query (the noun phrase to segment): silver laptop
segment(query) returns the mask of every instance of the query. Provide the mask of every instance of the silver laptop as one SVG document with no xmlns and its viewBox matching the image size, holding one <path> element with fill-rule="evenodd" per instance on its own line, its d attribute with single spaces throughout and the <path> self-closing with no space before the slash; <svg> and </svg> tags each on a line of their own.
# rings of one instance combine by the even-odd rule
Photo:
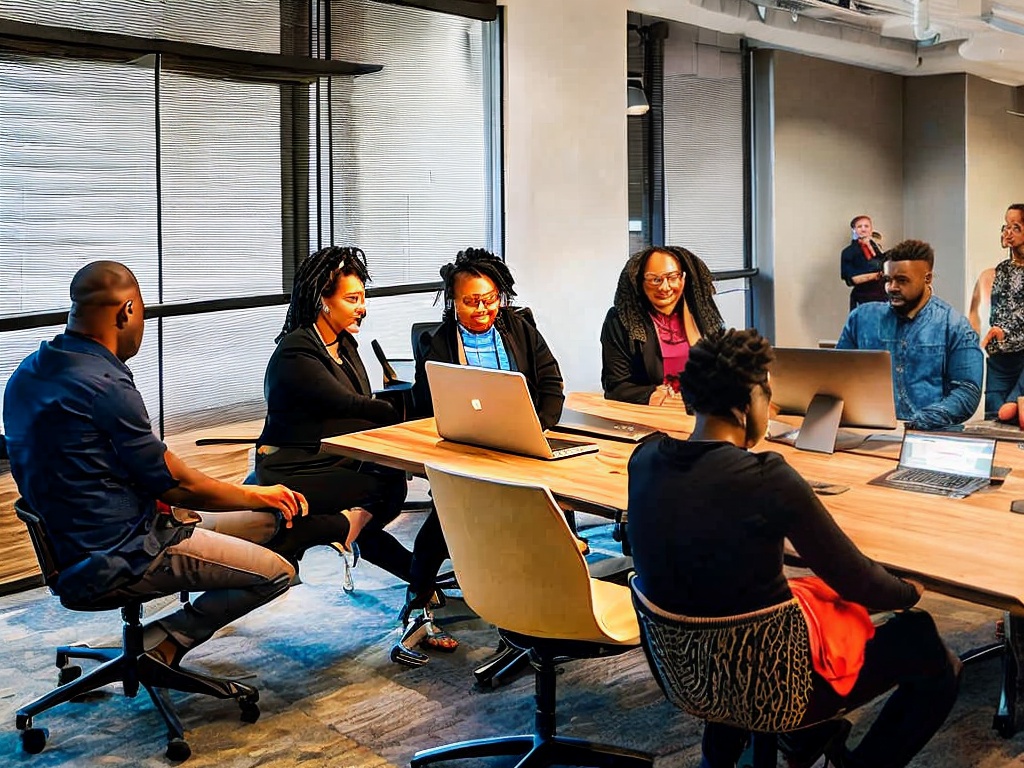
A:
<svg viewBox="0 0 1024 768">
<path fill-rule="evenodd" d="M 633 443 L 638 443 L 659 431 L 653 428 L 630 422 L 623 422 L 594 415 L 569 409 L 563 409 L 562 415 L 555 429 L 562 431 Z"/>
<path fill-rule="evenodd" d="M 990 484 L 993 468 L 996 441 L 991 439 L 965 438 L 934 434 L 908 433 L 904 436 L 897 468 L 886 473 L 870 482 L 873 484 L 958 498 L 962 498 Z"/>
<path fill-rule="evenodd" d="M 447 440 L 548 460 L 558 459 L 599 451 L 595 443 L 545 437 L 531 399 L 525 377 L 519 372 L 503 371 L 428 361 L 426 368 L 438 433 Z"/>
</svg>

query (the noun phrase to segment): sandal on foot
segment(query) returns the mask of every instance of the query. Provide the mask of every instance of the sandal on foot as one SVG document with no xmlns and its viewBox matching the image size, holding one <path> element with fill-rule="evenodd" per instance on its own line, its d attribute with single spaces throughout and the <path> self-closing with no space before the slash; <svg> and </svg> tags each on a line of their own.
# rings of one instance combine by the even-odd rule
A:
<svg viewBox="0 0 1024 768">
<path fill-rule="evenodd" d="M 341 542 L 332 542 L 329 546 L 335 550 L 342 557 L 344 564 L 344 570 L 342 587 L 344 592 L 349 594 L 353 592 L 355 588 L 352 571 L 358 563 L 360 558 L 360 551 L 357 543 L 352 541 L 351 550 L 345 548 Z"/>
<path fill-rule="evenodd" d="M 435 624 L 432 620 L 428 620 L 426 635 L 420 640 L 419 645 L 422 648 L 448 653 L 454 652 L 459 646 L 459 642 L 449 633 Z"/>
<path fill-rule="evenodd" d="M 402 641 L 408 648 L 417 643 L 421 648 L 449 653 L 454 652 L 458 647 L 459 643 L 455 638 L 436 624 L 432 611 L 429 607 L 420 610 L 410 624 L 409 619 L 413 612 L 407 604 L 402 613 L 402 621 L 408 625 Z M 418 639 L 412 640 L 413 634 Z"/>
</svg>

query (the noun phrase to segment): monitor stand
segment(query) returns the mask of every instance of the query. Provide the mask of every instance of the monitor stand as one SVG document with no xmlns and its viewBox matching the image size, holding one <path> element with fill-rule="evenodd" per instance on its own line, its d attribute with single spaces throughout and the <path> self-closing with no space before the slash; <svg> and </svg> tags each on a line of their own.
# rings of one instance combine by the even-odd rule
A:
<svg viewBox="0 0 1024 768">
<path fill-rule="evenodd" d="M 801 450 L 832 454 L 835 450 L 844 403 L 842 399 L 827 395 L 818 394 L 814 396 L 807 409 L 794 446 Z"/>
</svg>

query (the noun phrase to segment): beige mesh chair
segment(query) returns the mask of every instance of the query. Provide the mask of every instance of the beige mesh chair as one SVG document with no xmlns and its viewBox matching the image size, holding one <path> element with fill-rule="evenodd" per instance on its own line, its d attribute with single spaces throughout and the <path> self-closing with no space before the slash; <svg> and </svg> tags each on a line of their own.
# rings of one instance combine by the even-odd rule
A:
<svg viewBox="0 0 1024 768">
<path fill-rule="evenodd" d="M 590 579 L 586 563 L 559 507 L 547 487 L 483 479 L 428 465 L 427 473 L 452 561 L 465 601 L 485 620 L 496 624 L 507 642 L 529 652 L 536 672 L 536 705 L 534 733 L 466 741 L 419 752 L 411 760 L 413 768 L 444 760 L 525 754 L 518 768 L 558 765 L 578 765 L 638 768 L 653 765 L 650 754 L 555 735 L 555 659 L 596 657 L 624 652 L 639 646 L 639 630 L 628 587 Z"/>
</svg>

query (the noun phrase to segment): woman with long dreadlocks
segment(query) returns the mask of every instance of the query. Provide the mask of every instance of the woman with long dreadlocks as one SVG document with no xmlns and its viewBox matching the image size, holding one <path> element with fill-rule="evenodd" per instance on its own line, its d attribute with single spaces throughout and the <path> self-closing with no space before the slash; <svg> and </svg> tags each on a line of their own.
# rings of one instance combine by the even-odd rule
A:
<svg viewBox="0 0 1024 768">
<path fill-rule="evenodd" d="M 509 306 L 515 296 L 514 279 L 504 262 L 487 250 L 471 248 L 458 253 L 455 261 L 441 268 L 444 304 L 443 321 L 418 360 L 414 390 L 414 406 L 419 416 L 429 416 L 433 412 L 425 368 L 427 360 L 523 372 L 543 429 L 553 427 L 560 418 L 564 401 L 562 377 L 557 363 L 544 339 L 534 326 L 528 310 Z M 392 651 L 391 660 L 408 665 L 421 665 L 428 659 L 412 647 L 427 638 L 435 649 L 450 650 L 437 644 L 440 637 L 451 637 L 434 625 L 430 611 L 437 573 L 448 554 L 437 513 L 433 510 L 424 522 L 415 540 L 411 579 L 402 618 L 406 628 L 401 641 Z"/>
<path fill-rule="evenodd" d="M 277 484 L 282 477 L 307 497 L 310 516 L 337 516 L 343 511 L 373 515 L 359 534 L 358 549 L 339 548 L 346 559 L 346 590 L 351 589 L 350 569 L 359 555 L 407 583 L 413 555 L 383 528 L 399 514 L 407 492 L 405 472 L 320 452 L 321 438 L 396 423 L 401 419 L 391 404 L 374 398 L 354 338 L 365 315 L 365 284 L 369 279 L 364 252 L 357 248 L 327 247 L 311 255 L 298 266 L 284 326 L 266 370 L 264 386 L 267 409 L 265 425 L 257 443 L 256 475 L 261 484 Z"/>
<path fill-rule="evenodd" d="M 691 346 L 701 338 L 723 328 L 723 321 L 713 298 L 714 288 L 711 272 L 702 260 L 683 247 L 655 246 L 632 254 L 620 275 L 612 307 L 608 312 L 601 331 L 602 359 L 602 385 L 606 399 L 642 404 L 659 405 L 678 397 L 678 376 L 685 367 Z"/>
</svg>

